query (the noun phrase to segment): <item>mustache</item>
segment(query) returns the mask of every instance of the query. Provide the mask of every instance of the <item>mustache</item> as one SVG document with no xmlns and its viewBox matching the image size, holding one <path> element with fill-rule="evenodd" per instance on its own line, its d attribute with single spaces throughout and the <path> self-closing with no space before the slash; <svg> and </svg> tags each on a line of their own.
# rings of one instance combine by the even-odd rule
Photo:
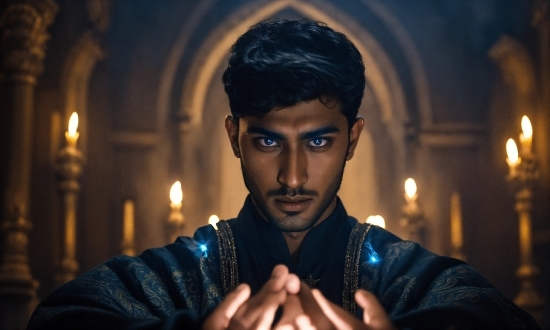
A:
<svg viewBox="0 0 550 330">
<path fill-rule="evenodd" d="M 282 187 L 278 189 L 268 191 L 267 196 L 270 197 L 286 197 L 305 196 L 316 197 L 319 195 L 317 191 L 305 189 L 303 186 L 292 189 L 286 187 Z"/>
</svg>

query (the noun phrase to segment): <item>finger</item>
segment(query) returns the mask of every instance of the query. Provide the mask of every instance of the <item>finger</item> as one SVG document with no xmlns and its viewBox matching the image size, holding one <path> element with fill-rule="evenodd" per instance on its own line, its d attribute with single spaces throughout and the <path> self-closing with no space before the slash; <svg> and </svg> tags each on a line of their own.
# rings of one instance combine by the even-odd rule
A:
<svg viewBox="0 0 550 330">
<path fill-rule="evenodd" d="M 245 284 L 241 284 L 232 292 L 226 296 L 224 300 L 220 303 L 208 317 L 205 321 L 203 325 L 205 329 L 214 329 L 214 330 L 227 328 L 229 321 L 233 316 L 239 307 L 249 298 L 250 294 L 250 287 Z"/>
<path fill-rule="evenodd" d="M 293 325 L 298 316 L 303 315 L 304 311 L 300 303 L 299 298 L 295 295 L 288 295 L 286 300 L 282 307 L 283 307 L 283 312 L 281 318 L 277 324 L 276 329 L 289 325 Z"/>
<path fill-rule="evenodd" d="M 276 313 L 277 309 L 286 299 L 286 290 L 284 290 L 289 273 L 287 267 L 283 265 L 276 265 L 273 270 L 271 278 L 264 285 L 256 295 L 251 298 L 244 304 L 239 307 L 229 322 L 229 328 L 245 328 L 247 329 L 253 327 L 257 329 L 263 328 L 268 329 L 270 328 Z"/>
<path fill-rule="evenodd" d="M 226 303 L 225 311 L 224 315 L 227 320 L 231 319 L 237 310 L 250 296 L 251 291 L 249 286 L 243 283 L 239 285 L 236 289 L 227 296 L 222 303 L 222 304 Z"/>
<path fill-rule="evenodd" d="M 351 325 L 347 324 L 345 320 L 342 316 L 337 313 L 336 309 L 333 308 L 331 304 L 322 294 L 318 289 L 312 290 L 312 294 L 325 315 L 335 327 L 336 329 L 343 330 L 351 330 L 353 329 Z"/>
<path fill-rule="evenodd" d="M 318 329 L 332 329 L 334 328 L 333 324 L 321 307 L 318 303 L 311 290 L 308 285 L 301 281 L 300 286 L 300 291 L 298 294 L 301 303 L 305 313 L 309 318 L 314 326 Z"/>
<path fill-rule="evenodd" d="M 301 282 L 297 275 L 293 274 L 289 274 L 287 280 L 285 287 L 288 293 L 291 294 L 296 294 L 299 292 L 300 288 Z"/>
<path fill-rule="evenodd" d="M 296 327 L 296 329 L 301 330 L 317 330 L 317 329 L 312 323 L 310 319 L 310 318 L 305 315 L 301 315 L 297 317 L 295 321 Z"/>
<path fill-rule="evenodd" d="M 272 291 L 279 291 L 283 289 L 286 283 L 289 272 L 288 268 L 284 265 L 276 265 L 272 271 L 270 280 L 263 286 L 261 291 L 265 289 Z"/>
<path fill-rule="evenodd" d="M 355 299 L 357 303 L 363 310 L 363 320 L 365 324 L 374 329 L 395 329 L 385 310 L 378 300 L 375 295 L 370 292 L 360 289 L 355 293 Z"/>
<path fill-rule="evenodd" d="M 276 312 L 279 306 L 279 304 L 270 304 L 270 305 L 263 309 L 263 313 L 261 313 L 258 319 L 254 328 L 254 329 L 261 330 L 270 330 L 273 323 Z"/>
</svg>

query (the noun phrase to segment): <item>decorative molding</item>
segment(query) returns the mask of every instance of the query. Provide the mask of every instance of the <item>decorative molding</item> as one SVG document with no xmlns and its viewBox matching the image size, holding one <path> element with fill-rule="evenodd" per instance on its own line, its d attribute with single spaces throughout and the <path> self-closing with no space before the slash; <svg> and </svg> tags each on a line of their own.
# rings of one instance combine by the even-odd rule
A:
<svg viewBox="0 0 550 330">
<path fill-rule="evenodd" d="M 70 50 L 64 64 L 60 82 L 63 98 L 64 96 L 64 106 L 63 117 L 68 119 L 73 112 L 78 112 L 81 121 L 80 130 L 85 133 L 87 128 L 87 122 L 88 95 L 89 81 L 92 73 L 98 61 L 102 60 L 105 56 L 99 36 L 92 30 L 88 30 L 80 36 Z M 82 151 L 85 155 L 87 148 L 87 144 L 86 133 L 83 138 L 80 145 Z"/>
<path fill-rule="evenodd" d="M 481 144 L 485 130 L 485 126 L 480 124 L 458 123 L 444 123 L 440 124 L 435 124 L 419 132 L 419 140 L 421 144 L 429 147 L 442 148 L 459 148 L 476 147 Z"/>
<path fill-rule="evenodd" d="M 414 87 L 416 91 L 417 103 L 420 115 L 420 127 L 427 127 L 431 125 L 433 121 L 432 117 L 431 98 L 429 83 L 421 56 L 407 30 L 400 22 L 398 18 L 387 8 L 382 1 L 374 0 L 363 0 L 364 4 L 387 25 L 389 29 L 394 35 L 398 44 L 402 47 L 403 53 L 410 67 L 414 83 Z"/>
<path fill-rule="evenodd" d="M 164 130 L 169 112 L 170 103 L 170 97 L 174 83 L 175 76 L 177 72 L 177 67 L 180 62 L 187 47 L 188 43 L 198 26 L 202 21 L 204 17 L 216 2 L 216 0 L 201 0 L 193 10 L 192 15 L 184 23 L 173 46 L 165 63 L 164 69 L 160 80 L 160 84 L 157 101 L 157 127 L 159 131 Z M 180 112 L 177 117 L 178 121 L 190 122 L 190 118 L 187 114 Z M 187 129 L 189 125 L 185 124 L 182 129 Z"/>
<path fill-rule="evenodd" d="M 111 0 L 87 0 L 88 17 L 90 21 L 94 26 L 95 30 L 101 33 L 105 33 L 109 30 L 110 25 L 112 10 L 112 5 Z"/>
<path fill-rule="evenodd" d="M 129 148 L 140 148 L 145 149 L 150 148 L 154 148 L 159 144 L 160 138 L 158 133 L 140 132 L 124 132 L 120 131 L 111 133 L 110 140 L 114 147 Z"/>
<path fill-rule="evenodd" d="M 543 23 L 547 23 L 550 19 L 550 2 L 547 0 L 536 0 L 533 5 L 533 9 L 532 26 L 536 28 L 540 27 Z"/>
<path fill-rule="evenodd" d="M 532 60 L 529 53 L 521 43 L 515 39 L 509 36 L 503 35 L 490 49 L 488 55 L 500 68 L 504 80 L 508 84 L 517 92 L 517 96 L 525 101 L 532 102 L 536 89 L 537 83 L 536 76 Z"/>
</svg>

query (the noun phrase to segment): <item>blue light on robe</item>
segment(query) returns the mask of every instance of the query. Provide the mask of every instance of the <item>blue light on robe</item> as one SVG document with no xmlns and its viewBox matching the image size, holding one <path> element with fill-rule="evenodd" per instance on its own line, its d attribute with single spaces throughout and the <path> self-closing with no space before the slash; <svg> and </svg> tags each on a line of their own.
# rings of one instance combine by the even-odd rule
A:
<svg viewBox="0 0 550 330">
<path fill-rule="evenodd" d="M 365 243 L 366 248 L 368 253 L 367 262 L 371 264 L 375 264 L 379 262 L 380 260 L 380 258 L 376 252 L 375 252 L 370 243 Z"/>
<path fill-rule="evenodd" d="M 204 244 L 200 244 L 199 247 L 202 253 L 203 258 L 204 257 L 207 257 L 207 246 Z"/>
</svg>

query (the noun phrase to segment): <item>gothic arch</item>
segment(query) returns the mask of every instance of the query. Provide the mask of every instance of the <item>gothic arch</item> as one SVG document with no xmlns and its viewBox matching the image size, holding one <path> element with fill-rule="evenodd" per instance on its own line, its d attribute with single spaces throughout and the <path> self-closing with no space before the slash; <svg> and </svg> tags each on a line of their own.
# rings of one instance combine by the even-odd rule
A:
<svg viewBox="0 0 550 330">
<path fill-rule="evenodd" d="M 97 62 L 104 57 L 104 53 L 97 38 L 92 30 L 88 30 L 80 36 L 76 43 L 71 49 L 63 67 L 61 78 L 61 86 L 64 104 L 63 109 L 63 117 L 66 123 L 72 112 L 78 112 L 80 119 L 79 130 L 85 133 L 87 126 L 86 127 L 87 120 L 88 90 L 90 77 Z M 84 152 L 86 149 L 86 142 L 85 138 L 86 134 L 84 133 L 80 142 L 80 147 Z"/>
<path fill-rule="evenodd" d="M 537 86 L 536 75 L 533 66 L 533 62 L 527 50 L 518 41 L 511 37 L 507 36 L 502 36 L 491 48 L 489 52 L 489 56 L 498 66 L 502 74 L 502 78 L 512 89 L 515 92 L 513 96 L 516 100 L 516 111 L 520 112 L 533 108 L 535 101 L 535 97 Z"/>
<path fill-rule="evenodd" d="M 367 67 L 366 74 L 367 83 L 373 87 L 375 96 L 381 107 L 383 122 L 389 124 L 396 116 L 403 121 L 408 120 L 403 91 L 397 74 L 388 57 L 381 47 L 371 35 L 357 24 L 353 19 L 327 3 L 318 2 L 314 5 L 304 1 L 286 0 L 279 0 L 260 5 L 250 4 L 239 10 L 217 28 L 209 37 L 195 56 L 189 72 L 185 78 L 180 111 L 190 119 L 192 127 L 202 122 L 203 113 L 206 94 L 216 70 L 225 58 L 228 50 L 235 40 L 252 25 L 257 22 L 270 17 L 283 10 L 289 8 L 294 10 L 308 18 L 324 22 L 336 30 L 345 33 L 359 50 Z"/>
</svg>

